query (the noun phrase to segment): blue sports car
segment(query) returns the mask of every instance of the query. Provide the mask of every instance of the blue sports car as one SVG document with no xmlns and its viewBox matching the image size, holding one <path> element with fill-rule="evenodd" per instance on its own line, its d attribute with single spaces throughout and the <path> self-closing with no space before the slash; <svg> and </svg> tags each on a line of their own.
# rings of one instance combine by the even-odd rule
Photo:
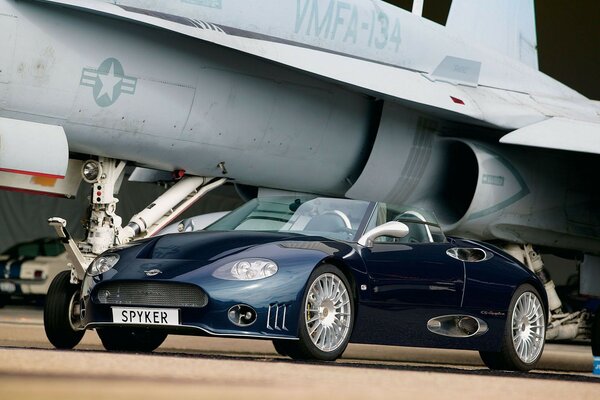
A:
<svg viewBox="0 0 600 400">
<path fill-rule="evenodd" d="M 57 277 L 50 288 L 52 301 L 46 302 L 45 325 L 48 338 L 57 348 L 71 348 L 78 343 L 86 329 L 95 329 L 107 351 L 153 351 L 171 334 L 260 338 L 272 340 L 278 353 L 297 359 L 334 360 L 341 356 L 349 342 L 360 343 L 478 350 L 485 364 L 493 369 L 530 370 L 540 358 L 544 346 L 547 310 L 547 300 L 543 286 L 536 276 L 518 261 L 489 244 L 445 236 L 432 214 L 419 209 L 365 201 L 310 196 L 255 198 L 202 231 L 161 236 L 114 248 L 98 257 L 90 266 L 82 285 L 70 285 L 68 271 Z"/>
</svg>

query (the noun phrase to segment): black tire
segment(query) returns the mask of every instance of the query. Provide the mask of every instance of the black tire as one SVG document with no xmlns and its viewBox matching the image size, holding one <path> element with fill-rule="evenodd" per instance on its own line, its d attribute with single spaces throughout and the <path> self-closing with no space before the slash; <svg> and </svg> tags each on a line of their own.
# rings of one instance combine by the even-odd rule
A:
<svg viewBox="0 0 600 400">
<path fill-rule="evenodd" d="M 0 294 L 0 309 L 5 307 L 9 302 L 10 300 L 10 296 L 8 295 Z"/>
<path fill-rule="evenodd" d="M 526 363 L 520 359 L 514 345 L 512 333 L 512 320 L 516 304 L 521 295 L 529 292 L 536 296 L 543 308 L 543 305 L 540 295 L 534 287 L 528 284 L 524 284 L 518 288 L 513 295 L 508 309 L 501 350 L 498 352 L 488 352 L 480 351 L 481 358 L 485 365 L 492 370 L 528 371 L 534 368 L 542 355 L 545 344 L 545 337 L 542 338 L 542 345 L 538 355 L 533 361 Z M 544 316 L 543 320 L 544 326 L 547 322 L 547 310 L 542 310 Z"/>
<path fill-rule="evenodd" d="M 600 357 L 600 308 L 596 309 L 595 317 L 593 322 L 592 331 L 592 336 L 591 340 L 593 357 Z"/>
<path fill-rule="evenodd" d="M 307 282 L 306 288 L 300 308 L 301 310 L 299 318 L 298 331 L 299 337 L 299 341 L 277 341 L 276 349 L 279 353 L 280 349 L 288 356 L 294 359 L 305 360 L 311 360 L 334 361 L 342 355 L 346 348 L 352 333 L 355 311 L 355 304 L 353 295 L 353 291 L 347 279 L 339 269 L 331 265 L 324 264 L 315 269 L 311 274 Z M 311 286 L 314 282 L 326 274 L 330 274 L 334 275 L 341 280 L 348 294 L 351 315 L 347 316 L 348 328 L 346 335 L 338 346 L 334 350 L 328 351 L 323 351 L 316 346 L 311 339 L 307 327 L 306 320 L 308 312 L 305 307 Z"/>
<path fill-rule="evenodd" d="M 104 347 L 107 351 L 124 352 L 133 352 L 148 353 L 153 351 L 159 347 L 165 340 L 168 334 L 162 331 L 143 328 L 123 328 L 111 327 L 109 328 L 97 328 L 96 331 Z"/>
<path fill-rule="evenodd" d="M 63 349 L 71 349 L 79 343 L 85 334 L 85 330 L 74 329 L 78 318 L 72 315 L 71 310 L 73 301 L 79 302 L 79 286 L 70 283 L 70 271 L 63 271 L 55 277 L 50 286 L 47 295 L 44 310 L 44 326 L 47 338 L 56 348 Z"/>
<path fill-rule="evenodd" d="M 279 339 L 275 339 L 272 341 L 275 349 L 278 354 L 285 357 L 289 355 L 290 340 Z"/>
</svg>

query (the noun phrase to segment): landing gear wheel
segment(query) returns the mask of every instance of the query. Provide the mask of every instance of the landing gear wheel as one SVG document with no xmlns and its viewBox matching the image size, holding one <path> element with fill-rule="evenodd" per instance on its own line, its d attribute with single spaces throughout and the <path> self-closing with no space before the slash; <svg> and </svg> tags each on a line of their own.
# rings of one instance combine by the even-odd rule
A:
<svg viewBox="0 0 600 400">
<path fill-rule="evenodd" d="M 510 303 L 502 345 L 501 352 L 480 352 L 481 357 L 486 366 L 493 370 L 504 370 L 527 371 L 531 370 L 539 360 L 542 354 L 545 342 L 546 313 L 543 306 L 538 292 L 532 285 L 524 284 L 517 289 Z"/>
<path fill-rule="evenodd" d="M 354 315 L 354 301 L 350 285 L 342 272 L 337 268 L 330 265 L 324 265 L 315 269 L 308 279 L 307 288 L 303 298 L 301 312 L 299 320 L 299 341 L 290 341 L 282 346 L 282 350 L 289 356 L 295 359 L 314 359 L 326 361 L 332 361 L 340 357 L 346 348 L 352 332 Z"/>
<path fill-rule="evenodd" d="M 594 357 L 600 357 L 600 307 L 596 312 L 592 328 L 592 336 L 591 340 L 592 344 L 592 352 Z"/>
<path fill-rule="evenodd" d="M 107 351 L 126 352 L 135 352 L 148 353 L 153 351 L 159 347 L 164 341 L 168 334 L 164 332 L 160 331 L 142 328 L 98 328 L 96 331 L 101 340 L 104 347 Z"/>
<path fill-rule="evenodd" d="M 81 329 L 79 325 L 80 318 L 79 315 L 79 286 L 70 283 L 70 271 L 63 271 L 55 277 L 50 286 L 47 295 L 44 310 L 44 326 L 47 338 L 56 348 L 63 349 L 71 349 L 77 345 L 85 334 L 85 330 Z"/>
</svg>

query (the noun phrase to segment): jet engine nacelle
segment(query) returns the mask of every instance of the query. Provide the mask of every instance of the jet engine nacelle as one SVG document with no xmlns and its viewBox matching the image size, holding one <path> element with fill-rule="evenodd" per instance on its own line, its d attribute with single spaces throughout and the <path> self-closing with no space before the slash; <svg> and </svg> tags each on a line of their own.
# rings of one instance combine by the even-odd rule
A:
<svg viewBox="0 0 600 400">
<path fill-rule="evenodd" d="M 486 240 L 498 240 L 514 243 L 533 243 L 551 248 L 578 249 L 595 254 L 599 251 L 596 238 L 600 235 L 600 221 L 596 210 L 600 203 L 600 196 L 591 193 L 586 188 L 598 179 L 594 177 L 593 158 L 579 153 L 552 152 L 462 139 L 444 139 L 442 152 L 446 163 L 442 174 L 437 175 L 439 190 L 423 197 L 435 211 L 446 232 L 460 236 L 475 237 Z"/>
<path fill-rule="evenodd" d="M 440 136 L 446 129 L 439 121 L 397 104 L 385 102 L 376 138 L 369 157 L 358 179 L 346 193 L 347 197 L 413 205 L 434 210 L 444 230 L 452 234 L 488 240 L 498 240 L 515 243 L 534 243 L 552 248 L 578 248 L 594 254 L 599 252 L 596 239 L 600 235 L 597 209 L 600 204 L 600 196 L 591 194 L 586 188 L 598 179 L 594 176 L 594 158 L 579 153 L 550 152 L 543 150 L 504 145 L 492 140 L 486 142 Z M 531 168 L 534 159 L 536 167 Z"/>
</svg>

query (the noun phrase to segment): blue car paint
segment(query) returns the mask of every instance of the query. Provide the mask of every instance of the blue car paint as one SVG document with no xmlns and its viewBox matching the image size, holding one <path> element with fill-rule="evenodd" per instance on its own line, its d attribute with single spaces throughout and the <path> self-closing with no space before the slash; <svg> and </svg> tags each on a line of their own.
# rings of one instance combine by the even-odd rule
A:
<svg viewBox="0 0 600 400">
<path fill-rule="evenodd" d="M 181 323 L 186 326 L 195 327 L 217 335 L 241 335 L 297 338 L 299 312 L 307 280 L 313 269 L 305 266 L 316 266 L 327 260 L 339 260 L 355 251 L 350 245 L 321 238 L 314 238 L 298 235 L 268 234 L 255 232 L 195 232 L 191 233 L 163 236 L 155 241 L 146 242 L 143 249 L 129 248 L 116 252 L 121 257 L 116 266 L 105 274 L 95 277 L 85 277 L 82 293 L 86 311 L 84 321 L 90 328 L 112 322 L 111 306 L 94 304 L 95 295 L 104 281 L 124 280 L 129 281 L 187 282 L 203 289 L 210 296 L 208 305 L 200 309 L 181 309 Z M 254 257 L 269 258 L 278 264 L 280 270 L 272 277 L 254 281 L 237 281 L 217 279 L 212 275 L 216 269 L 231 262 Z M 237 304 L 249 305 L 257 311 L 258 320 L 250 326 L 242 328 L 231 323 L 227 316 L 228 309 Z M 268 323 L 269 306 L 286 305 L 286 329 L 275 329 L 272 323 Z M 168 247 L 173 252 L 177 252 L 177 243 L 182 243 L 179 259 L 144 258 L 159 253 L 163 255 Z M 157 268 L 161 270 L 161 274 L 149 278 L 144 271 Z M 194 248 L 189 243 L 194 243 L 198 247 Z"/>
<path fill-rule="evenodd" d="M 476 304 L 481 307 L 496 308 L 509 304 L 515 289 L 524 284 L 530 284 L 535 288 L 540 296 L 544 309 L 548 310 L 548 301 L 546 291 L 542 283 L 537 276 L 524 265 L 514 258 L 496 247 L 487 243 L 471 240 L 451 238 L 451 242 L 458 247 L 476 247 L 483 248 L 495 255 L 484 263 L 466 263 L 467 269 L 467 286 L 470 295 L 465 297 L 467 301 L 466 306 Z"/>
<path fill-rule="evenodd" d="M 144 241 L 139 245 L 113 251 L 122 257 L 113 269 L 98 277 L 86 277 L 82 292 L 82 299 L 86 310 L 84 322 L 88 328 L 112 325 L 111 306 L 93 303 L 94 296 L 104 281 L 122 280 L 136 281 L 184 282 L 201 287 L 210 297 L 205 308 L 181 308 L 181 323 L 187 327 L 170 328 L 172 332 L 217 335 L 296 339 L 303 298 L 309 276 L 316 267 L 324 263 L 336 265 L 349 277 L 356 300 L 355 321 L 351 342 L 496 351 L 500 349 L 509 303 L 516 288 L 523 283 L 530 283 L 536 287 L 546 308 L 547 300 L 541 284 L 535 275 L 515 260 L 482 243 L 453 239 L 445 243 L 392 246 L 406 249 L 393 254 L 400 254 L 403 259 L 394 262 L 389 245 L 376 245 L 372 250 L 356 244 L 294 234 L 237 231 L 233 232 L 198 232 L 170 235 Z M 273 277 L 255 281 L 232 281 L 215 278 L 212 274 L 218 268 L 230 262 L 253 257 L 267 258 L 276 262 L 280 269 Z M 473 315 L 486 321 L 490 330 L 485 334 L 468 338 L 454 338 L 437 335 L 427 330 L 427 321 L 439 315 Z M 488 260 L 476 263 L 466 263 L 450 258 L 445 251 L 453 247 L 481 247 L 494 255 Z M 247 304 L 256 310 L 258 318 L 251 326 L 237 327 L 227 317 L 228 308 L 238 304 Z M 286 306 L 286 329 L 276 329 L 269 313 L 270 306 Z M 144 271 L 159 268 L 162 273 L 154 277 L 147 277 Z"/>
</svg>

